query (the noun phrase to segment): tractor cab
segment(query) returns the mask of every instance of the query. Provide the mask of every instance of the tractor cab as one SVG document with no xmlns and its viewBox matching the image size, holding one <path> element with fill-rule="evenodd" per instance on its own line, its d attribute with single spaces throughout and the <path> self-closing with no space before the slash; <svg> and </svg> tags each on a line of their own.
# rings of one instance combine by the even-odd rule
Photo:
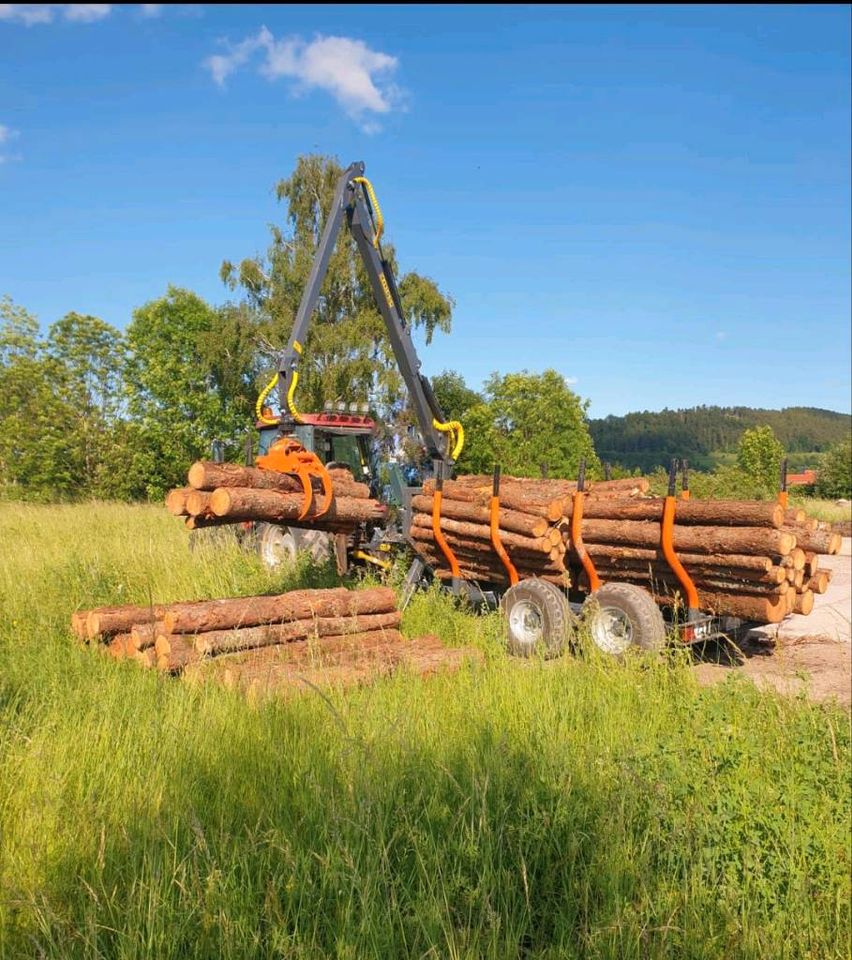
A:
<svg viewBox="0 0 852 960">
<path fill-rule="evenodd" d="M 375 431 L 375 422 L 366 415 L 338 409 L 317 414 L 300 414 L 300 423 L 296 423 L 292 432 L 305 449 L 313 453 L 325 464 L 341 465 L 350 469 L 355 479 L 370 483 L 373 476 L 373 457 L 371 439 Z M 265 455 L 279 435 L 278 420 L 273 423 L 258 421 L 259 440 L 258 455 Z"/>
</svg>

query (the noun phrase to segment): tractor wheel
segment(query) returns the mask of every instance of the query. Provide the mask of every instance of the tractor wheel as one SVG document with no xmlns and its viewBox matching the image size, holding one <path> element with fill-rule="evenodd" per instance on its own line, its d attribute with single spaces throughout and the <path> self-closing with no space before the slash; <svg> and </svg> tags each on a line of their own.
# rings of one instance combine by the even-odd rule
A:
<svg viewBox="0 0 852 960">
<path fill-rule="evenodd" d="M 546 657 L 555 656 L 563 650 L 568 640 L 572 624 L 572 617 L 566 596 L 553 584 L 536 578 L 521 581 L 508 589 L 501 599 L 501 610 L 506 620 L 507 646 L 510 653 L 517 656 L 529 657 L 540 651 Z"/>
<path fill-rule="evenodd" d="M 323 531 L 302 530 L 271 523 L 258 523 L 256 531 L 257 550 L 264 565 L 271 570 L 285 569 L 294 565 L 300 553 L 307 553 L 317 562 L 323 562 L 330 556 L 331 544 L 331 536 Z"/>
<path fill-rule="evenodd" d="M 632 648 L 653 652 L 662 650 L 666 642 L 666 628 L 660 609 L 647 591 L 637 585 L 614 582 L 605 584 L 587 598 L 583 606 L 583 612 L 593 640 L 599 649 L 614 656 L 622 656 Z"/>
</svg>

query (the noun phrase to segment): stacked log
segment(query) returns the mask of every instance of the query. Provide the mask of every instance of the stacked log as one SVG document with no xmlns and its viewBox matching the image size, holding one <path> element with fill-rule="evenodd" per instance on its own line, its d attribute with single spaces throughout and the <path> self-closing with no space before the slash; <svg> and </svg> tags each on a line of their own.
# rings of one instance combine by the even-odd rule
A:
<svg viewBox="0 0 852 960">
<path fill-rule="evenodd" d="M 341 588 L 292 591 L 281 595 L 245 597 L 141 606 L 102 607 L 72 615 L 71 629 L 82 639 L 100 645 L 100 649 L 117 659 L 131 658 L 144 666 L 178 674 L 187 666 L 206 658 L 316 639 L 333 645 L 344 638 L 348 644 L 382 642 L 401 642 L 400 626 L 401 618 L 393 591 L 386 586 L 356 591 Z"/>
<path fill-rule="evenodd" d="M 762 622 L 778 622 L 791 612 L 807 615 L 812 610 L 814 593 L 826 591 L 831 576 L 819 570 L 818 553 L 838 553 L 841 537 L 797 510 L 785 510 L 780 504 L 755 501 L 677 501 L 672 541 L 676 552 L 698 591 L 700 607 L 708 612 Z M 662 605 L 676 602 L 684 591 L 660 549 L 662 498 L 596 501 L 586 498 L 581 528 L 584 543 L 601 579 L 635 583 L 649 589 Z M 588 580 L 583 572 L 577 585 L 588 590 Z M 562 525 L 566 529 L 572 511 L 568 504 Z"/>
<path fill-rule="evenodd" d="M 255 521 L 283 523 L 288 526 L 348 534 L 364 522 L 378 522 L 384 519 L 387 508 L 370 497 L 369 486 L 355 481 L 349 470 L 339 468 L 329 470 L 333 494 L 331 504 L 325 512 L 320 513 L 325 501 L 321 484 L 315 477 L 312 483 L 312 498 L 309 511 L 303 518 L 305 495 L 301 480 L 296 475 L 234 464 L 198 461 L 188 471 L 188 486 L 170 491 L 166 497 L 166 508 L 174 515 L 184 517 L 186 527 L 194 529 Z"/>
<path fill-rule="evenodd" d="M 500 542 L 520 578 L 535 576 L 563 586 L 567 584 L 565 562 L 565 535 L 558 525 L 577 487 L 576 482 L 554 479 L 535 479 L 504 476 L 500 480 L 498 525 Z M 509 572 L 493 546 L 490 523 L 490 508 L 493 486 L 492 476 L 464 475 L 444 483 L 440 513 L 440 529 L 450 549 L 457 559 L 462 579 L 504 586 L 509 583 Z M 439 579 L 447 580 L 453 577 L 449 562 L 433 533 L 434 481 L 427 481 L 422 494 L 412 498 L 412 518 L 408 536 L 415 550 L 430 566 Z M 598 502 L 614 496 L 624 499 L 646 492 L 649 484 L 643 477 L 593 484 L 588 501 Z"/>
</svg>

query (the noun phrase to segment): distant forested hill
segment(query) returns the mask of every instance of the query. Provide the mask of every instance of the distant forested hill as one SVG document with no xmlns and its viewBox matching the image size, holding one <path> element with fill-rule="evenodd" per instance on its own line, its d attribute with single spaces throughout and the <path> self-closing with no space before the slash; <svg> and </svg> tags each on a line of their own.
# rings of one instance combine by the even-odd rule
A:
<svg viewBox="0 0 852 960">
<path fill-rule="evenodd" d="M 791 457 L 791 465 L 797 469 L 810 465 L 809 460 L 817 460 L 815 454 L 850 436 L 852 419 L 849 415 L 816 408 L 796 407 L 774 410 L 734 407 L 701 406 L 689 409 L 631 413 L 625 416 L 591 420 L 590 427 L 596 450 L 601 460 L 631 468 L 651 469 L 657 466 L 667 466 L 673 456 L 686 457 L 696 469 L 709 469 L 732 458 L 743 430 L 762 425 L 770 425 Z"/>
</svg>

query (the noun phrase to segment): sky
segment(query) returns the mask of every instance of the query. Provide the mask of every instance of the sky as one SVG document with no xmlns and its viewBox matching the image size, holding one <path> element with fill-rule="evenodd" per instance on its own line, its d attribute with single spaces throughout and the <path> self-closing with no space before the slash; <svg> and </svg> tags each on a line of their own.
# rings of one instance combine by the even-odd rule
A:
<svg viewBox="0 0 852 960">
<path fill-rule="evenodd" d="M 432 277 L 455 301 L 452 333 L 419 348 L 425 374 L 455 368 L 477 389 L 493 371 L 557 369 L 590 404 L 591 416 L 709 404 L 777 407 L 803 405 L 850 411 L 850 10 L 849 6 L 514 7 L 0 4 L 0 292 L 37 315 L 45 327 L 72 309 L 125 328 L 136 307 L 163 294 L 169 283 L 189 288 L 216 304 L 230 297 L 218 278 L 220 263 L 264 252 L 270 224 L 284 218 L 273 189 L 301 154 L 317 152 L 367 164 L 401 268 Z"/>
</svg>

